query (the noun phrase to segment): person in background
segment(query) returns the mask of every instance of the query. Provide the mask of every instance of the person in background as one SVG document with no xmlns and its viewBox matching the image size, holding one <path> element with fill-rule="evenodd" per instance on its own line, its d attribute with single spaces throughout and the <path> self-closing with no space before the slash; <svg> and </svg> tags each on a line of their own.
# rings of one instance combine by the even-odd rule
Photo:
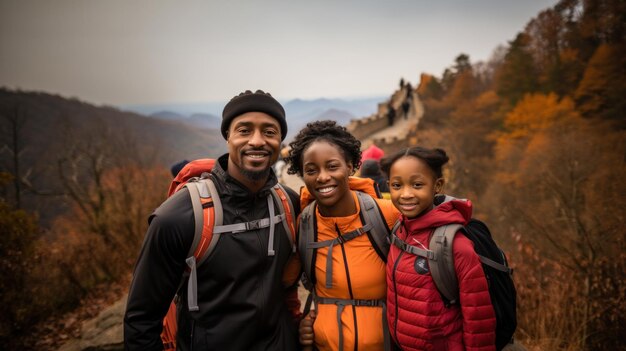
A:
<svg viewBox="0 0 626 351">
<path fill-rule="evenodd" d="M 282 147 L 281 149 L 279 158 L 273 167 L 276 175 L 280 183 L 284 183 L 283 174 L 283 173 L 285 169 L 286 163 L 284 159 L 288 156 L 289 151 L 289 147 Z"/>
<path fill-rule="evenodd" d="M 383 158 L 385 154 L 383 150 L 377 146 L 373 141 L 365 150 L 363 150 L 361 158 L 361 162 L 372 159 L 373 160 L 379 161 Z"/>
<path fill-rule="evenodd" d="M 368 159 L 362 162 L 360 169 L 360 176 L 363 177 L 373 179 L 379 190 L 382 194 L 389 193 L 389 189 L 387 180 L 380 168 L 379 162 L 373 159 Z"/>
<path fill-rule="evenodd" d="M 186 165 L 191 161 L 185 159 L 183 160 L 178 162 L 171 166 L 170 170 L 173 177 L 176 177 L 178 174 L 183 168 Z"/>
</svg>

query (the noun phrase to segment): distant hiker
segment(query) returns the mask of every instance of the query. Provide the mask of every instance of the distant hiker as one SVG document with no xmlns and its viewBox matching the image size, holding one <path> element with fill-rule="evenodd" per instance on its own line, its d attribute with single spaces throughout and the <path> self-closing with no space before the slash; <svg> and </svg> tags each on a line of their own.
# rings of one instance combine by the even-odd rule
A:
<svg viewBox="0 0 626 351">
<path fill-rule="evenodd" d="M 287 299 L 295 296 L 300 268 L 293 254 L 295 250 L 293 232 L 285 223 L 287 216 L 279 214 L 280 201 L 276 201 L 272 192 L 277 181 L 271 166 L 277 160 L 281 142 L 285 138 L 287 131 L 284 108 L 269 94 L 257 89 L 257 92 L 246 91 L 231 99 L 223 109 L 221 131 L 227 142 L 228 152 L 217 159 L 205 183 L 215 187 L 203 201 L 208 208 L 221 201 L 222 225 L 213 224 L 213 236 L 220 234 L 219 240 L 204 264 L 195 261 L 194 253 L 190 251 L 195 235 L 195 218 L 190 197 L 191 187 L 198 191 L 199 186 L 190 184 L 172 195 L 150 216 L 150 224 L 135 269 L 124 320 L 124 342 L 126 350 L 162 350 L 164 346 L 160 337 L 163 319 L 174 296 L 178 293 L 178 329 L 176 344 L 177 350 L 295 350 L 299 348 L 296 327 L 300 317 L 298 300 L 288 308 Z M 292 189 L 288 189 L 285 201 L 293 202 L 294 216 L 299 214 L 299 197 Z M 181 282 L 186 268 L 190 271 L 189 278 Z"/>
<path fill-rule="evenodd" d="M 412 87 L 412 86 L 409 81 L 408 83 L 407 81 L 406 86 L 406 97 L 407 99 L 411 97 L 413 88 Z"/>
<path fill-rule="evenodd" d="M 383 150 L 378 147 L 375 143 L 372 143 L 371 145 L 362 152 L 361 161 L 362 162 L 366 161 L 367 160 L 371 160 L 380 161 L 383 157 L 385 154 Z"/>
<path fill-rule="evenodd" d="M 307 124 L 290 144 L 289 173 L 301 176 L 306 186 L 301 193 L 302 213 L 299 226 L 299 251 L 304 267 L 303 283 L 312 293 L 311 297 L 316 307 L 316 318 L 309 316 L 301 322 L 301 342 L 307 345 L 314 344 L 318 350 L 384 350 L 385 340 L 390 342 L 386 329 L 387 323 L 383 320 L 385 300 L 385 259 L 388 248 L 389 231 L 399 214 L 390 201 L 378 198 L 371 180 L 351 176 L 359 166 L 361 157 L 360 142 L 343 127 L 332 121 L 318 121 Z"/>
<path fill-rule="evenodd" d="M 410 107 L 410 101 L 408 98 L 404 100 L 401 106 L 402 107 L 403 115 L 404 119 L 407 120 L 408 118 L 408 114 Z"/>
<path fill-rule="evenodd" d="M 288 156 L 289 151 L 289 147 L 282 147 L 281 149 L 279 158 L 274 165 L 273 168 L 278 180 L 278 182 L 282 183 L 284 182 L 283 175 L 284 170 L 286 165 L 286 163 L 284 159 Z"/>
<path fill-rule="evenodd" d="M 387 112 L 388 126 L 392 126 L 394 122 L 395 116 L 396 115 L 394 107 L 393 107 L 391 102 L 389 102 L 389 103 L 387 106 Z"/>
<path fill-rule="evenodd" d="M 436 235 L 436 229 L 450 223 L 465 225 L 470 221 L 472 206 L 470 201 L 446 197 L 442 202 L 439 195 L 443 190 L 442 166 L 449 160 L 446 153 L 439 149 L 433 150 L 416 147 L 402 151 L 388 158 L 383 159 L 381 163 L 383 171 L 388 174 L 391 199 L 395 207 L 402 213 L 401 220 L 392 234 L 392 243 L 387 260 L 387 317 L 391 334 L 402 350 L 448 350 L 453 351 L 476 350 L 496 350 L 496 319 L 490 296 L 490 291 L 479 257 L 475 251 L 473 242 L 460 231 L 453 237 L 449 260 L 454 267 L 453 279 L 458 278 L 458 298 L 454 301 L 446 300 L 435 278 L 443 275 L 431 258 L 444 262 L 447 256 L 434 251 L 436 246 L 430 238 Z M 446 243 L 437 239 L 436 243 Z"/>
<path fill-rule="evenodd" d="M 173 177 L 177 177 L 176 176 L 185 165 L 189 163 L 189 161 L 185 159 L 183 160 L 178 162 L 171 166 L 170 170 Z"/>
</svg>

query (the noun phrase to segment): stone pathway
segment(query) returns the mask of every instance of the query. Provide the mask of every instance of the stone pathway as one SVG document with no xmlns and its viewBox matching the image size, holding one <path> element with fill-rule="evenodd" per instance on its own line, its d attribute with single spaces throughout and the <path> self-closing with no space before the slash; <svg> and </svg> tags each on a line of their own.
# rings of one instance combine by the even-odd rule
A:
<svg viewBox="0 0 626 351">
<path fill-rule="evenodd" d="M 407 120 L 402 117 L 396 117 L 393 125 L 377 132 L 371 135 L 361 142 L 364 145 L 369 145 L 371 141 L 389 138 L 390 137 L 404 137 L 410 131 L 412 127 L 416 125 L 422 117 L 424 112 L 422 102 L 414 94 L 412 106 Z"/>
</svg>

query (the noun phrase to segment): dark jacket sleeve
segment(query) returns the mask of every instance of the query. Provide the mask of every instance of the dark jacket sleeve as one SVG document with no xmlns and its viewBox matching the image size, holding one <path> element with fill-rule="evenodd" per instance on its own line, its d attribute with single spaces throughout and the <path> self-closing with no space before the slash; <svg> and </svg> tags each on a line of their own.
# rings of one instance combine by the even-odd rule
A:
<svg viewBox="0 0 626 351">
<path fill-rule="evenodd" d="M 160 336 L 162 329 L 162 321 L 181 281 L 185 266 L 185 259 L 192 242 L 194 229 L 193 212 L 188 191 L 183 189 L 164 202 L 150 217 L 150 224 L 138 259 L 135 268 L 132 282 L 130 287 L 124 321 L 124 342 L 126 350 L 163 350 Z"/>
<path fill-rule="evenodd" d="M 300 256 L 299 258 L 299 253 L 294 253 L 285 266 L 285 272 L 283 278 L 283 282 L 286 287 L 286 303 L 291 314 L 294 320 L 294 324 L 297 326 L 302 316 L 300 309 L 301 306 L 298 294 L 298 284 L 302 270 Z M 289 188 L 286 188 L 289 197 L 294 207 L 294 214 L 297 219 L 300 213 L 300 206 L 299 195 Z M 298 229 L 297 223 L 293 223 L 297 231 Z M 298 237 L 296 232 L 296 242 Z"/>
</svg>

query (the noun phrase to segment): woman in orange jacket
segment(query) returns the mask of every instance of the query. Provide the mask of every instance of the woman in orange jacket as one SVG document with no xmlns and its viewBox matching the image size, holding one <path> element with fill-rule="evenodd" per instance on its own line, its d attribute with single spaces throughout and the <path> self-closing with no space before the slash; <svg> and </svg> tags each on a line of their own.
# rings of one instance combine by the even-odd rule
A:
<svg viewBox="0 0 626 351">
<path fill-rule="evenodd" d="M 387 235 L 400 214 L 388 200 L 378 199 L 371 179 L 351 177 L 360 165 L 361 154 L 359 141 L 344 128 L 331 121 L 317 121 L 306 125 L 290 144 L 291 150 L 286 160 L 289 165 L 288 173 L 302 176 L 306 187 L 301 194 L 301 204 L 303 208 L 314 201 L 314 248 L 315 254 L 311 256 L 314 269 L 311 277 L 307 277 L 312 283 L 316 317 L 313 323 L 314 345 L 318 350 L 356 350 L 363 351 L 384 350 L 386 325 L 383 315 L 386 290 L 384 254 L 373 242 L 371 231 L 365 230 L 363 213 L 356 191 L 365 192 L 374 198 Z M 300 252 L 303 259 L 307 256 Z"/>
</svg>

